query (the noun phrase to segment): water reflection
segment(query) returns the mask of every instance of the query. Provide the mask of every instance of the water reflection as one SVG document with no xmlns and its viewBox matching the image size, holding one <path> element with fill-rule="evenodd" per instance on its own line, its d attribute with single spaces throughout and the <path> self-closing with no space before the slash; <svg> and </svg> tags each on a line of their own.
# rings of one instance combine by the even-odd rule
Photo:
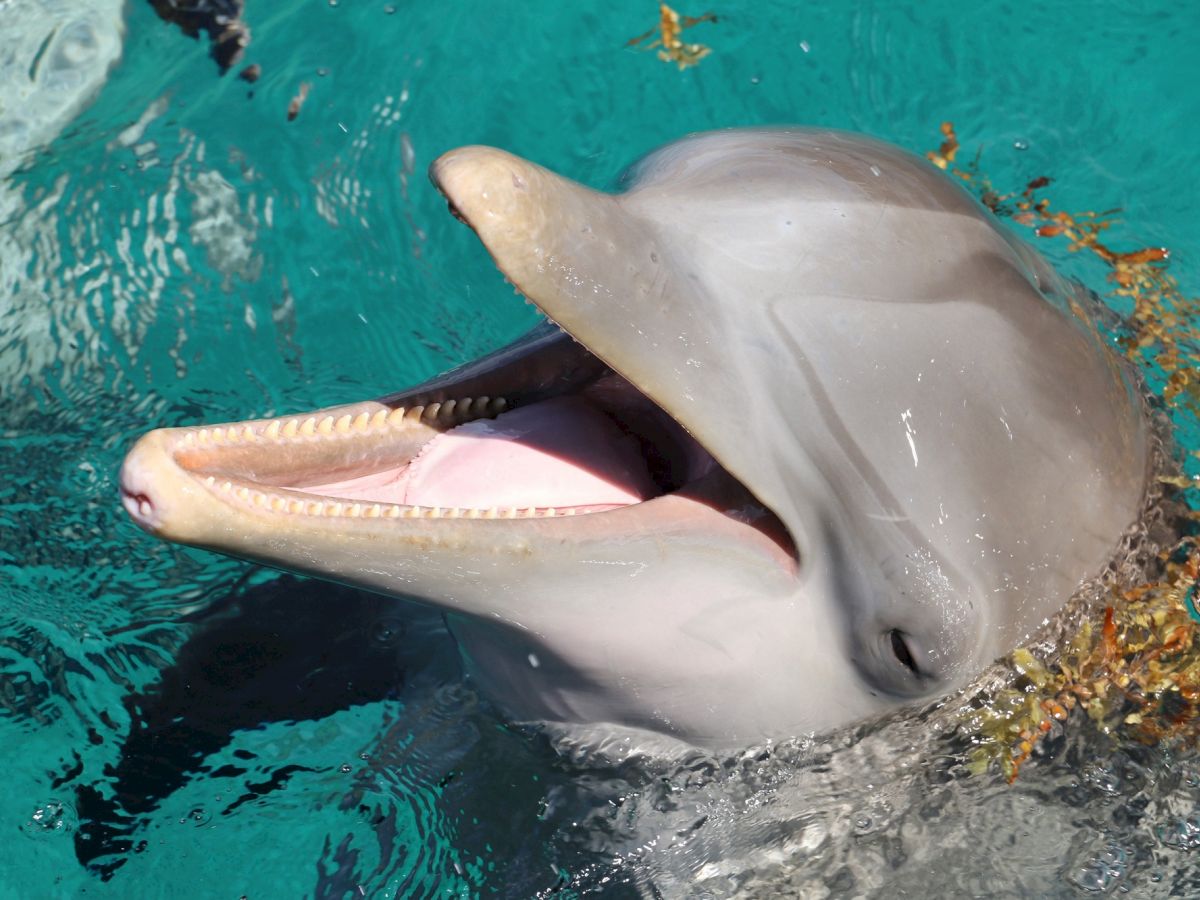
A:
<svg viewBox="0 0 1200 900">
<path fill-rule="evenodd" d="M 127 4 L 128 52 L 96 94 L 116 51 L 120 2 L 79 4 L 93 24 L 34 33 L 0 64 L 0 82 L 48 89 L 4 94 L 0 171 L 39 146 L 35 164 L 0 181 L 0 731 L 10 752 L 0 813 L 20 830 L 4 876 L 13 891 L 128 896 L 147 884 L 224 894 L 466 893 L 633 895 L 1075 896 L 1128 889 L 1139 897 L 1196 895 L 1200 766 L 1190 747 L 1134 745 L 1079 722 L 1041 746 L 1015 786 L 964 773 L 969 741 L 934 712 L 734 759 L 607 767 L 558 757 L 544 740 L 508 726 L 476 701 L 444 633 L 413 611 L 335 587 L 287 580 L 236 586 L 240 566 L 145 539 L 120 514 L 112 476 L 131 437 L 152 426 L 314 407 L 389 389 L 497 345 L 529 322 L 425 183 L 423 167 L 449 146 L 486 140 L 605 185 L 622 160 L 692 130 L 755 122 L 821 122 L 865 129 L 918 149 L 943 117 L 990 147 L 1026 146 L 997 164 L 1030 177 L 1052 170 L 1087 202 L 1125 206 L 1142 239 L 1195 253 L 1194 199 L 1179 181 L 1195 168 L 1194 50 L 1175 8 L 1103 7 L 1082 32 L 1073 11 L 929 3 L 907 10 L 882 4 L 734 5 L 711 35 L 713 54 L 686 75 L 619 45 L 645 26 L 644 3 L 506 10 L 513 41 L 497 41 L 493 5 L 279 4 L 252 8 L 258 83 L 219 79 L 204 49 L 157 20 L 147 3 Z M 315 85 L 300 117 L 286 122 L 287 103 L 303 80 Z M 2 5 L 7 35 L 16 15 L 52 8 L 46 2 Z M 73 82 L 67 61 L 95 64 Z"/>
</svg>

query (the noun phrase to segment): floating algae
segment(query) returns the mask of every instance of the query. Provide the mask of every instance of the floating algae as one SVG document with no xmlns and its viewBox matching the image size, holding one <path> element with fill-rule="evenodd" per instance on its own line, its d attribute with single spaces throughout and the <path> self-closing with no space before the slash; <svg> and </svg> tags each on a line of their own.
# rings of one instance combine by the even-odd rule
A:
<svg viewBox="0 0 1200 900">
<path fill-rule="evenodd" d="M 996 765 L 1012 782 L 1041 739 L 1084 715 L 1106 734 L 1121 732 L 1146 743 L 1174 740 L 1193 743 L 1200 734 L 1200 642 L 1197 638 L 1197 594 L 1200 577 L 1200 537 L 1195 532 L 1196 482 L 1182 475 L 1164 475 L 1159 478 L 1158 533 L 1145 543 L 1139 578 L 1131 584 L 1118 576 L 1103 580 L 1085 619 L 1057 656 L 1042 647 L 1017 649 L 1008 659 L 1017 677 L 969 703 L 963 710 L 964 732 L 972 737 L 971 769 L 978 773 Z M 1039 239 L 1067 239 L 1070 252 L 1086 250 L 1106 264 L 1113 294 L 1133 303 L 1133 313 L 1121 321 L 1117 344 L 1145 372 L 1147 388 L 1178 425 L 1195 427 L 1200 417 L 1200 300 L 1184 296 L 1168 270 L 1169 250 L 1152 247 L 1117 253 L 1100 239 L 1117 221 L 1117 211 L 1071 213 L 1056 210 L 1042 193 L 1052 182 L 1048 177 L 1035 178 L 1018 191 L 1000 192 L 980 170 L 978 153 L 965 169 L 955 165 L 960 145 L 951 122 L 942 124 L 943 143 L 927 155 L 934 164 L 966 181 L 994 214 L 1033 229 Z"/>
<path fill-rule="evenodd" d="M 710 47 L 697 43 L 684 43 L 681 37 L 682 31 L 701 23 L 718 21 L 714 13 L 707 12 L 697 17 L 682 16 L 666 4 L 660 4 L 660 20 L 658 26 L 628 41 L 626 46 L 636 46 L 648 40 L 657 33 L 659 36 L 642 48 L 648 50 L 659 48 L 658 57 L 665 62 L 676 62 L 680 70 L 695 65 L 712 51 Z"/>
</svg>

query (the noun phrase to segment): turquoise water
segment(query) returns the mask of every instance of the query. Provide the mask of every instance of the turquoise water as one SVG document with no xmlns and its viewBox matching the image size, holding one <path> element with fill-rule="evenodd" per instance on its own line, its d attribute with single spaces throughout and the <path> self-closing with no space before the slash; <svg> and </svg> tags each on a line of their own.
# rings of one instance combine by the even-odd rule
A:
<svg viewBox="0 0 1200 900">
<path fill-rule="evenodd" d="M 1125 210 L 1113 245 L 1166 245 L 1185 294 L 1200 294 L 1200 224 L 1192 181 L 1200 166 L 1200 9 L 1172 2 L 1058 4 L 716 3 L 719 20 L 686 33 L 713 48 L 697 68 L 682 72 L 624 44 L 657 22 L 655 3 L 249 2 L 250 61 L 264 69 L 256 85 L 218 74 L 204 47 L 157 20 L 145 2 L 128 5 L 125 54 L 92 106 L 0 189 L 0 743 L 7 750 L 0 801 L 0 895 L 130 897 L 534 895 L 555 890 L 625 895 L 649 877 L 669 896 L 700 875 L 714 896 L 735 889 L 720 873 L 730 857 L 776 853 L 807 894 L 1063 894 L 1196 888 L 1196 760 L 1106 743 L 1069 742 L 1012 788 L 984 777 L 950 789 L 926 758 L 868 756 L 869 737 L 836 758 L 888 789 L 856 794 L 845 779 L 815 792 L 797 769 L 739 791 L 739 765 L 715 788 L 677 772 L 662 783 L 637 772 L 595 774 L 504 726 L 463 682 L 450 641 L 435 618 L 392 602 L 292 579 L 150 540 L 123 517 L 114 479 L 125 449 L 146 428 L 314 408 L 394 390 L 498 345 L 530 326 L 534 314 L 511 295 L 470 233 L 448 214 L 423 172 L 440 152 L 468 142 L 499 145 L 592 185 L 607 186 L 639 154 L 693 130 L 763 123 L 823 124 L 869 132 L 919 151 L 935 148 L 945 119 L 1000 186 L 1049 174 L 1057 208 Z M 1107 289 L 1101 264 L 1042 241 L 1053 261 L 1101 292 Z M 786 795 L 788 828 L 764 824 L 745 803 Z M 303 81 L 312 89 L 293 123 L 287 105 Z M 933 864 L 927 851 L 937 841 L 958 855 Z"/>
</svg>

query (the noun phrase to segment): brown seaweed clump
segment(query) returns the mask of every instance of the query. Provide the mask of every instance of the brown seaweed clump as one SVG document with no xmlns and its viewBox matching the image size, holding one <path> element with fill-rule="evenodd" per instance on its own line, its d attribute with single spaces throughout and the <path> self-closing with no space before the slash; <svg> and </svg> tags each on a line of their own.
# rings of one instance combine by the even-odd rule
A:
<svg viewBox="0 0 1200 900">
<path fill-rule="evenodd" d="M 680 36 L 684 30 L 704 22 L 717 22 L 717 17 L 710 11 L 696 17 L 682 16 L 666 4 L 660 4 L 660 20 L 658 26 L 628 41 L 626 46 L 636 46 L 648 40 L 657 33 L 658 37 L 641 48 L 647 50 L 658 49 L 658 58 L 666 62 L 675 62 L 681 70 L 695 65 L 712 50 L 708 46 L 697 43 L 685 43 Z"/>
<path fill-rule="evenodd" d="M 152 7 L 162 20 L 176 24 L 188 37 L 197 38 L 205 32 L 210 40 L 210 54 L 217 63 L 222 74 L 239 61 L 245 48 L 250 42 L 250 30 L 243 20 L 244 0 L 150 0 Z"/>
<path fill-rule="evenodd" d="M 977 774 L 995 766 L 1012 782 L 1041 739 L 1083 714 L 1103 732 L 1149 743 L 1172 740 L 1194 743 L 1200 736 L 1200 611 L 1196 608 L 1200 577 L 1200 537 L 1196 533 L 1197 482 L 1182 475 L 1160 476 L 1159 490 L 1175 494 L 1169 540 L 1158 539 L 1137 580 L 1104 585 L 1090 613 L 1055 657 L 1034 651 L 1038 648 L 1020 648 L 1008 659 L 1018 676 L 965 709 L 963 727 L 974 743 L 969 766 Z M 1177 425 L 1194 429 L 1200 421 L 1200 298 L 1186 298 L 1168 271 L 1169 250 L 1152 246 L 1119 253 L 1103 240 L 1118 221 L 1119 210 L 1073 213 L 1055 210 L 1044 194 L 1052 179 L 1039 176 L 1017 191 L 1000 192 L 980 170 L 980 153 L 964 169 L 955 165 L 960 145 L 951 122 L 942 123 L 943 143 L 926 156 L 936 165 L 965 180 L 994 214 L 1033 229 L 1038 238 L 1067 240 L 1069 252 L 1086 251 L 1105 263 L 1112 295 L 1132 304 L 1132 312 L 1122 320 L 1118 346 L 1144 371 L 1147 388 Z"/>
<path fill-rule="evenodd" d="M 1086 620 L 1058 657 L 1045 662 L 1028 649 L 1017 649 L 1009 660 L 1019 676 L 966 715 L 965 727 L 975 741 L 968 766 L 978 774 L 996 764 L 1009 781 L 1014 780 L 1039 741 L 1057 727 L 1066 727 L 1073 710 L 1081 710 L 1104 734 L 1123 734 L 1148 744 L 1176 738 L 1193 743 L 1200 734 L 1200 650 L 1198 646 L 1194 602 L 1200 570 L 1200 552 L 1193 537 L 1181 540 L 1182 559 L 1166 558 L 1161 578 L 1113 594 L 1097 620 Z"/>
</svg>

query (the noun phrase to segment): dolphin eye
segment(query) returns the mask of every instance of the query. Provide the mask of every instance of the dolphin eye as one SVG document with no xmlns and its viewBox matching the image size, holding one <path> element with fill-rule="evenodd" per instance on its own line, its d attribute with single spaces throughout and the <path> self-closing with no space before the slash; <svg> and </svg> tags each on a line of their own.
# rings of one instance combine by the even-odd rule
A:
<svg viewBox="0 0 1200 900">
<path fill-rule="evenodd" d="M 888 633 L 892 652 L 898 661 L 916 676 L 921 677 L 922 673 L 915 659 L 906 635 L 898 629 L 893 629 Z"/>
</svg>

